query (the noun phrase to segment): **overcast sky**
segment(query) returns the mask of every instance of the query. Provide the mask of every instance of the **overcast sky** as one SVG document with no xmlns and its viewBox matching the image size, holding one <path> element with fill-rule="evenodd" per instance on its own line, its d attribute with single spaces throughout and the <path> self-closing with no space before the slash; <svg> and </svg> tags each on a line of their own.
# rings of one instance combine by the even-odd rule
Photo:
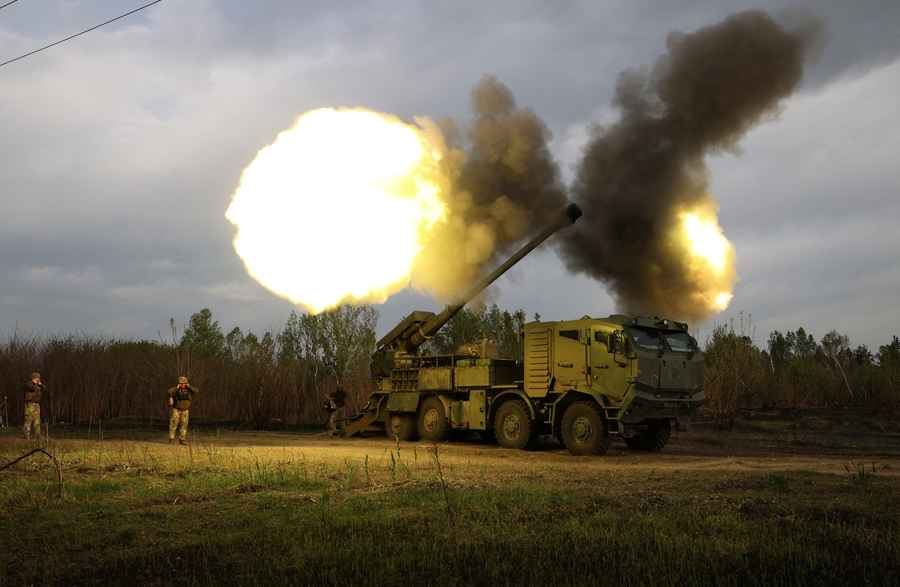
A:
<svg viewBox="0 0 900 587">
<path fill-rule="evenodd" d="M 0 70 L 0 333 L 86 333 L 154 339 L 171 317 L 184 324 L 192 312 L 208 306 L 226 328 L 279 329 L 293 308 L 248 278 L 230 243 L 234 232 L 223 215 L 244 165 L 302 112 L 323 106 L 362 106 L 407 117 L 422 115 L 468 119 L 470 90 L 483 74 L 495 74 L 514 91 L 519 104 L 533 108 L 554 132 L 553 150 L 569 180 L 592 122 L 615 118 L 609 104 L 619 71 L 651 63 L 664 51 L 667 32 L 696 30 L 742 8 L 765 8 L 778 18 L 791 18 L 800 7 L 825 19 L 828 39 L 799 92 L 786 103 L 779 117 L 753 130 L 741 144 L 741 152 L 710 159 L 712 189 L 721 203 L 720 222 L 736 247 L 740 280 L 730 309 L 714 322 L 752 313 L 753 336 L 761 343 L 772 329 L 807 328 L 819 338 L 832 327 L 850 335 L 852 342 L 876 347 L 900 332 L 900 7 L 897 0 L 793 2 L 688 1 L 478 2 L 329 2 L 166 0 L 152 8 Z M 495 301 L 552 319 L 605 315 L 616 310 L 602 283 L 568 275 L 550 248 L 528 258 L 490 290 Z M 23 0 L 0 11 L 0 62 L 137 7 L 142 0 Z M 406 291 L 379 308 L 381 334 L 411 309 L 435 309 L 435 302 Z M 697 326 L 703 335 L 714 321 Z"/>
</svg>

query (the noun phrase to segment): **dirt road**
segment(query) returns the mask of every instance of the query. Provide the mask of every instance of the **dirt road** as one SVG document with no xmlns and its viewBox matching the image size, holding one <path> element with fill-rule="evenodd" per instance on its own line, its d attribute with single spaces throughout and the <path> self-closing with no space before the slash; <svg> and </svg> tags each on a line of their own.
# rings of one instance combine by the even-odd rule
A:
<svg viewBox="0 0 900 587">
<path fill-rule="evenodd" d="M 524 451 L 506 449 L 472 439 L 460 439 L 438 445 L 439 458 L 451 474 L 468 477 L 489 470 L 494 477 L 537 477 L 576 474 L 583 478 L 593 472 L 602 475 L 614 471 L 724 471 L 807 471 L 844 474 L 848 467 L 859 463 L 874 464 L 886 475 L 900 475 L 900 435 L 879 433 L 846 435 L 832 433 L 691 431 L 675 434 L 664 451 L 655 454 L 629 451 L 622 442 L 614 440 L 605 456 L 573 457 L 563 447 L 549 439 L 542 442 L 534 450 Z M 259 432 L 236 432 L 213 437 L 202 433 L 196 441 L 230 447 L 285 450 L 291 453 L 300 452 L 307 458 L 319 461 L 356 461 L 368 459 L 379 463 L 399 448 L 401 457 L 414 462 L 430 463 L 434 444 L 423 442 L 395 443 L 379 436 L 347 439 L 331 438 L 325 435 Z"/>
<path fill-rule="evenodd" d="M 724 474 L 745 472 L 808 471 L 821 473 L 842 474 L 862 464 L 875 467 L 885 476 L 900 476 L 900 434 L 854 427 L 847 431 L 803 431 L 770 424 L 773 429 L 728 431 L 696 429 L 675 434 L 664 451 L 657 453 L 630 452 L 620 440 L 614 440 L 605 456 L 575 457 L 551 439 L 546 439 L 534 449 L 526 451 L 512 450 L 466 438 L 437 445 L 439 458 L 448 475 L 460 480 L 477 478 L 498 481 L 505 479 L 561 480 L 567 477 L 586 479 L 645 472 L 665 475 L 691 471 Z M 198 429 L 192 432 L 192 448 L 198 456 L 208 450 L 225 450 L 271 458 L 299 458 L 331 464 L 370 462 L 381 468 L 392 458 L 399 458 L 408 466 L 424 469 L 434 467 L 434 444 L 423 442 L 396 443 L 378 435 L 351 439 L 331 438 L 323 434 L 281 432 L 217 431 Z M 163 432 L 121 430 L 108 432 L 103 441 L 107 447 L 120 446 L 121 450 L 182 451 L 187 449 L 168 446 Z M 96 446 L 96 438 L 86 438 L 76 433 L 55 438 L 72 449 L 83 442 Z M 21 442 L 11 430 L 0 438 L 5 453 Z"/>
</svg>

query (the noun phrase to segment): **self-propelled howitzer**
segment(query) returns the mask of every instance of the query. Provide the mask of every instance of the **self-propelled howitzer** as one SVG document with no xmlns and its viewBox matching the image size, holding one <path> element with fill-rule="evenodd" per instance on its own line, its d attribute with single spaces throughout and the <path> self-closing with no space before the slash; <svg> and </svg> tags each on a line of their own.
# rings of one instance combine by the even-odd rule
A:
<svg viewBox="0 0 900 587">
<path fill-rule="evenodd" d="M 390 439 L 411 440 L 420 437 L 434 442 L 446 439 L 452 430 L 474 430 L 508 448 L 525 448 L 539 435 L 554 435 L 574 454 L 599 454 L 606 451 L 611 436 L 620 436 L 631 450 L 660 450 L 667 442 L 673 427 L 696 412 L 703 399 L 703 357 L 684 323 L 657 317 L 614 315 L 604 318 L 583 317 L 577 320 L 526 323 L 522 331 L 522 357 L 501 359 L 488 352 L 486 340 L 480 350 L 466 348 L 449 355 L 420 355 L 419 348 L 471 300 L 542 242 L 581 216 L 581 210 L 572 203 L 556 219 L 492 272 L 473 285 L 460 299 L 440 312 L 413 311 L 378 342 L 371 365 L 375 388 L 362 412 L 345 423 L 345 437 L 364 430 L 383 430 Z"/>
</svg>

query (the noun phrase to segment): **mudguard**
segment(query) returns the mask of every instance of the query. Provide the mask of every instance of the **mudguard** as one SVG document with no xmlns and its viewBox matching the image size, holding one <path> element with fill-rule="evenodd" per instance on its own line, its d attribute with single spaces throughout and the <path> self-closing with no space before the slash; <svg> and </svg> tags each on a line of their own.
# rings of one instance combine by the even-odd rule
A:
<svg viewBox="0 0 900 587">
<path fill-rule="evenodd" d="M 417 412 L 420 398 L 422 394 L 418 392 L 395 392 L 390 394 L 388 398 L 387 409 L 388 412 L 414 413 Z"/>
</svg>

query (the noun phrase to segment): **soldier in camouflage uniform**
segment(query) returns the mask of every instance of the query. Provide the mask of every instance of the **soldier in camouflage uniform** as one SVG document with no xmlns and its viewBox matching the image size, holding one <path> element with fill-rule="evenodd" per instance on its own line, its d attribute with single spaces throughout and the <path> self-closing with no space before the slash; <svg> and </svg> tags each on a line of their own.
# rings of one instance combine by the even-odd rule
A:
<svg viewBox="0 0 900 587">
<path fill-rule="evenodd" d="M 169 427 L 169 443 L 175 442 L 176 430 L 179 432 L 179 443 L 183 445 L 186 441 L 189 417 L 190 406 L 194 396 L 199 390 L 189 384 L 187 377 L 181 376 L 178 381 L 178 385 L 168 390 L 168 404 L 171 409 Z"/>
<path fill-rule="evenodd" d="M 323 408 L 329 412 L 329 416 L 327 424 L 327 431 L 333 436 L 337 434 L 337 427 L 336 420 L 345 403 L 346 394 L 341 386 L 337 386 L 335 390 L 327 395 L 326 399 L 323 403 Z"/>
<path fill-rule="evenodd" d="M 35 372 L 31 374 L 31 379 L 24 387 L 24 423 L 23 430 L 25 439 L 30 439 L 33 431 L 36 438 L 40 440 L 41 434 L 41 422 L 40 403 L 44 388 L 41 378 L 40 373 Z"/>
</svg>

